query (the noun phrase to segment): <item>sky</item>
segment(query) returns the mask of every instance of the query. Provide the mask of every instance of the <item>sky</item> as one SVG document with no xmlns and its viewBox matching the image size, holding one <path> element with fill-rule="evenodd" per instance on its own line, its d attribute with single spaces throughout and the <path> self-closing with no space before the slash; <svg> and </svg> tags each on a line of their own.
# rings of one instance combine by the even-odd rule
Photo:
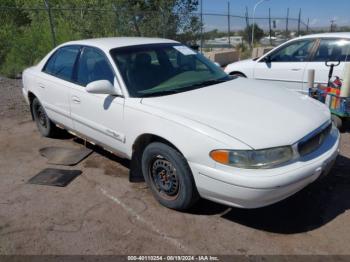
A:
<svg viewBox="0 0 350 262">
<path fill-rule="evenodd" d="M 301 18 L 306 24 L 308 17 L 310 28 L 329 27 L 332 19 L 338 25 L 350 25 L 350 0 L 266 0 L 256 7 L 255 17 L 268 17 L 269 7 L 271 10 L 271 17 L 286 17 L 287 13 L 287 8 L 289 8 L 289 17 L 298 18 L 300 7 L 301 9 Z M 244 15 L 246 6 L 248 7 L 249 16 L 252 16 L 254 6 L 259 0 L 203 0 L 203 13 L 227 13 L 228 2 L 230 2 L 230 13 L 234 15 Z M 227 29 L 227 17 L 219 16 L 205 15 L 203 18 L 205 26 L 205 30 L 210 30 L 216 28 L 223 30 Z M 240 30 L 245 24 L 245 19 L 231 18 L 231 30 Z M 286 21 L 276 19 L 276 27 L 279 29 L 285 28 Z M 268 19 L 264 20 L 257 20 L 256 22 L 264 28 L 268 28 Z M 297 21 L 289 21 L 289 28 L 297 28 Z"/>
</svg>

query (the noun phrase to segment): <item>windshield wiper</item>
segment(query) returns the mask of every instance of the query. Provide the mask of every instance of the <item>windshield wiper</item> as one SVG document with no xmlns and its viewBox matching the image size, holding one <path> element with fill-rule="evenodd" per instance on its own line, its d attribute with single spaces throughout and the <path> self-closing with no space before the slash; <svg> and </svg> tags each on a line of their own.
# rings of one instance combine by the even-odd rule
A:
<svg viewBox="0 0 350 262">
<path fill-rule="evenodd" d="M 187 88 L 192 87 L 201 87 L 217 84 L 225 82 L 231 80 L 229 79 L 218 79 L 214 80 L 208 80 L 193 84 L 189 86 L 187 86 Z"/>
<path fill-rule="evenodd" d="M 150 93 L 140 94 L 140 97 L 144 98 L 146 97 L 163 96 L 168 95 L 175 94 L 192 90 L 198 88 L 211 85 L 220 83 L 232 80 L 231 78 L 226 78 L 224 79 L 219 79 L 213 80 L 215 79 L 209 80 L 208 80 L 197 83 L 187 86 L 178 89 L 174 89 L 161 91 Z"/>
<path fill-rule="evenodd" d="M 173 94 L 179 93 L 182 91 L 178 90 L 164 90 L 166 91 L 161 91 L 149 93 L 141 94 L 140 97 L 143 98 L 148 97 L 161 96 Z"/>
</svg>

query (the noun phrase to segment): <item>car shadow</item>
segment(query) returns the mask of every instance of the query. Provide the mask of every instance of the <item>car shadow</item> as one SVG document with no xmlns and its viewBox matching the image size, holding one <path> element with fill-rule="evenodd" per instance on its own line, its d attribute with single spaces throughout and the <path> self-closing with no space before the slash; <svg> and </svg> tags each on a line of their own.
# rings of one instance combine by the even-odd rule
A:
<svg viewBox="0 0 350 262">
<path fill-rule="evenodd" d="M 350 133 L 350 120 L 348 119 L 344 119 L 343 122 L 342 128 L 340 130 L 341 133 Z"/>
<path fill-rule="evenodd" d="M 326 224 L 350 208 L 350 159 L 340 155 L 337 159 L 336 163 L 332 170 L 328 176 L 315 182 L 293 196 L 276 204 L 267 207 L 256 209 L 251 209 L 229 208 L 225 206 L 208 201 L 202 200 L 199 205 L 193 208 L 189 213 L 201 215 L 210 215 L 219 214 L 223 219 L 250 227 L 256 229 L 274 233 L 287 234 L 295 234 L 310 231 L 318 228 Z"/>
<path fill-rule="evenodd" d="M 74 138 L 75 136 L 66 131 L 67 130 L 61 129 L 57 129 L 54 135 L 55 136 L 50 138 L 52 139 L 63 140 L 69 140 Z"/>
<path fill-rule="evenodd" d="M 104 110 L 108 110 L 110 107 L 113 101 L 116 97 L 117 96 L 108 95 L 105 99 L 103 105 Z"/>
<path fill-rule="evenodd" d="M 202 199 L 192 208 L 185 213 L 196 215 L 216 215 L 228 221 L 241 224 L 249 227 L 273 233 L 286 234 L 293 234 L 307 232 L 321 227 L 331 221 L 350 208 L 350 158 L 339 155 L 334 166 L 328 176 L 318 180 L 296 194 L 276 204 L 266 207 L 255 209 L 249 209 L 233 208 Z M 125 159 L 120 158 L 98 146 L 87 143 L 86 146 L 95 152 L 113 161 L 115 161 L 127 168 L 130 168 L 130 161 Z M 77 138 L 73 138 L 74 142 L 84 145 L 84 140 Z"/>
<path fill-rule="evenodd" d="M 129 169 L 130 169 L 130 160 L 118 157 L 118 156 L 112 153 L 97 145 L 94 145 L 88 142 L 85 143 L 85 140 L 82 139 L 77 137 L 74 137 L 73 140 L 75 143 L 86 146 L 87 148 L 92 150 L 96 153 L 112 161 L 118 162 L 121 165 Z"/>
</svg>

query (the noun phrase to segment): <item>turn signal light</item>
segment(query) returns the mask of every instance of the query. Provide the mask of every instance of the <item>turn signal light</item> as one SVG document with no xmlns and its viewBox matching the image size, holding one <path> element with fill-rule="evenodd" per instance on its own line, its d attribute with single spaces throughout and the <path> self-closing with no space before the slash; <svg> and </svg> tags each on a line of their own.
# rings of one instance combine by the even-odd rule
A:
<svg viewBox="0 0 350 262">
<path fill-rule="evenodd" d="M 229 164 L 229 153 L 228 151 L 220 150 L 210 151 L 210 157 L 217 162 L 224 164 Z"/>
</svg>

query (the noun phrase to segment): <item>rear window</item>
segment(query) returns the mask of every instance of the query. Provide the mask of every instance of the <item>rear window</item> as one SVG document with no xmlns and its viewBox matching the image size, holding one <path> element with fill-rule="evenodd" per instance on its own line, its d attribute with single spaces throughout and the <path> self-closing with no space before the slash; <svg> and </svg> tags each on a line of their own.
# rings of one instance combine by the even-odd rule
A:
<svg viewBox="0 0 350 262">
<path fill-rule="evenodd" d="M 71 81 L 73 73 L 75 62 L 79 53 L 80 47 L 78 46 L 66 46 L 68 47 L 63 47 L 56 51 L 49 59 L 46 65 L 45 66 L 43 71 L 47 73 L 58 77 L 67 80 Z"/>
</svg>

